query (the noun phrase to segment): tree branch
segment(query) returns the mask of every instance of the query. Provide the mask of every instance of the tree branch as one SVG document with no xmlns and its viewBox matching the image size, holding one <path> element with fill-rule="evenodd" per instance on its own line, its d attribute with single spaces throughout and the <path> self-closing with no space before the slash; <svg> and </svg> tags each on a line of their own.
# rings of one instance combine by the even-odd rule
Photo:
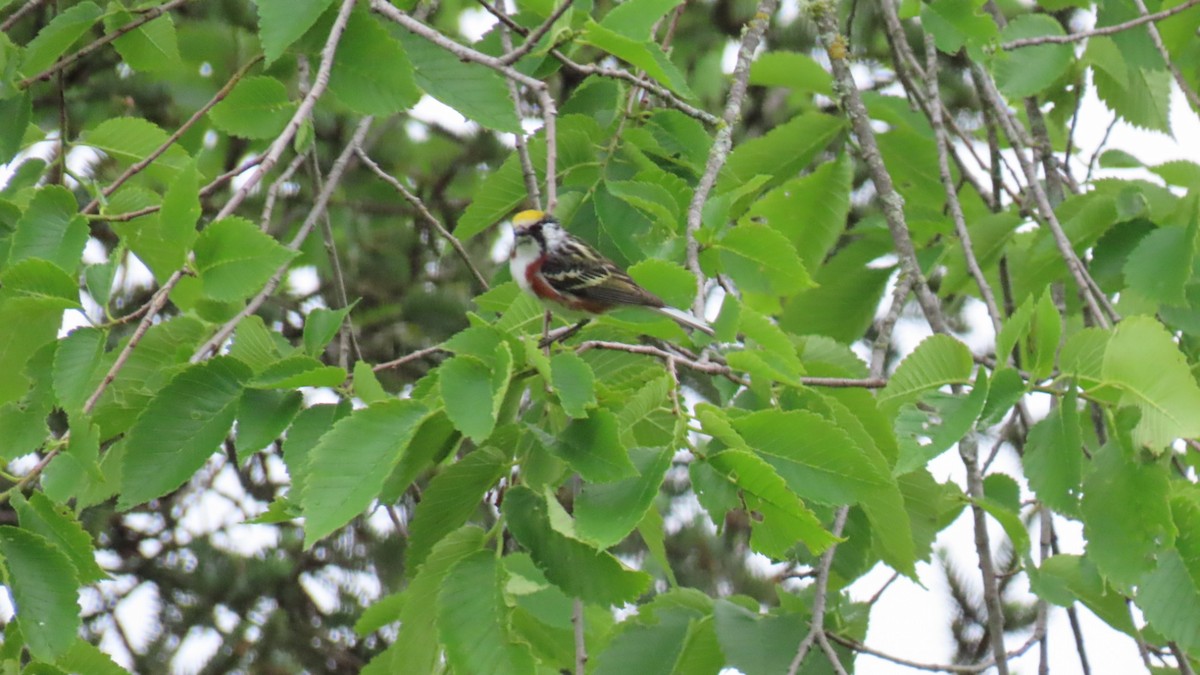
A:
<svg viewBox="0 0 1200 675">
<path fill-rule="evenodd" d="M 552 212 L 557 202 L 556 149 L 556 106 L 545 83 L 518 71 L 498 58 L 478 51 L 454 41 L 383 0 L 370 0 L 372 10 L 393 21 L 411 32 L 448 51 L 462 60 L 480 64 L 497 71 L 506 77 L 535 91 L 542 109 L 543 127 L 546 139 L 546 210 Z"/>
<path fill-rule="evenodd" d="M 1067 44 L 1084 40 L 1091 37 L 1112 35 L 1141 25 L 1165 19 L 1187 10 L 1200 3 L 1200 0 L 1187 0 L 1180 5 L 1152 14 L 1144 13 L 1141 17 L 1117 24 L 1065 35 L 1051 35 L 1017 39 L 1000 45 L 1001 49 L 1008 50 L 1045 44 Z"/>
<path fill-rule="evenodd" d="M 865 163 L 879 196 L 879 201 L 905 275 L 911 280 L 919 304 L 934 331 L 938 333 L 949 333 L 948 328 L 942 315 L 938 299 L 929 288 L 919 264 L 907 226 L 903 209 L 904 199 L 896 190 L 891 177 L 882 159 L 868 113 L 853 79 L 848 62 L 848 47 L 838 28 L 837 19 L 829 6 L 814 3 L 811 8 L 819 30 L 819 38 L 829 56 L 839 103 L 851 121 Z"/>
<path fill-rule="evenodd" d="M 510 45 L 505 47 L 506 53 L 499 58 L 499 62 L 509 65 L 513 64 L 531 51 L 559 18 L 572 6 L 572 2 L 566 1 L 560 6 L 537 28 L 528 34 L 523 44 L 514 49 Z"/>
<path fill-rule="evenodd" d="M 796 675 L 812 645 L 825 636 L 824 621 L 827 603 L 828 581 L 834 555 L 837 544 L 832 544 L 821 556 L 816 579 L 809 631 L 801 641 L 787 671 L 787 675 Z M 837 510 L 831 531 L 835 538 L 841 536 L 850 508 L 843 506 Z M 846 675 L 836 655 L 830 648 L 825 651 L 836 673 Z M 828 645 L 828 639 L 821 645 L 824 650 Z"/>
<path fill-rule="evenodd" d="M 241 67 L 212 98 L 202 106 L 158 147 L 144 158 L 128 167 L 120 176 L 102 190 L 101 194 L 86 204 L 80 212 L 86 214 L 96 209 L 104 198 L 111 196 L 117 189 L 132 177 L 145 169 L 165 152 L 214 106 L 225 98 L 236 84 L 242 79 L 251 68 L 263 59 L 263 55 L 258 55 Z"/>
<path fill-rule="evenodd" d="M 326 181 L 317 197 L 309 214 L 287 247 L 293 251 L 298 250 L 324 213 L 333 192 L 339 184 L 351 157 L 355 154 L 370 127 L 373 118 L 369 116 L 362 119 L 351 138 L 332 166 Z M 260 292 L 256 295 L 233 317 L 223 324 L 214 335 L 197 349 L 189 361 L 193 363 L 203 360 L 218 350 L 234 331 L 241 321 L 255 312 L 275 291 L 291 264 L 290 260 L 278 268 Z"/>
<path fill-rule="evenodd" d="M 410 203 L 430 226 L 451 245 L 471 272 L 482 289 L 487 291 L 490 287 L 486 279 L 474 264 L 464 247 L 450 231 L 446 229 L 438 219 L 430 212 L 421 199 L 409 190 L 398 180 L 385 171 L 362 149 L 358 147 L 357 152 L 360 159 L 369 169 L 399 192 L 404 199 Z"/>
<path fill-rule="evenodd" d="M 1001 330 L 1002 316 L 993 292 L 976 258 L 962 208 L 951 173 L 948 158 L 946 133 L 942 120 L 942 107 L 938 79 L 938 56 L 932 33 L 925 33 L 926 62 L 926 74 L 930 107 L 930 119 L 934 132 L 937 150 L 939 171 L 946 198 L 946 204 L 951 216 L 965 259 L 967 269 L 976 283 L 987 308 L 994 332 L 998 336 Z"/>
<path fill-rule="evenodd" d="M 695 190 L 687 211 L 687 262 L 689 270 L 695 275 L 698 290 L 692 312 L 703 320 L 705 300 L 705 277 L 699 262 L 700 247 L 697 236 L 701 223 L 703 208 L 732 147 L 732 132 L 740 121 L 742 103 L 748 88 L 751 61 L 755 51 L 759 45 L 778 4 L 777 0 L 761 0 L 754 16 L 744 28 L 730 87 L 722 119 L 708 156 L 705 169 Z"/>
<path fill-rule="evenodd" d="M 44 71 L 35 76 L 24 79 L 17 84 L 18 89 L 24 89 L 36 82 L 49 80 L 52 75 L 64 70 L 95 50 L 114 41 L 122 36 L 163 15 L 190 0 L 171 0 L 161 5 L 147 10 L 131 22 L 101 37 L 85 46 L 76 52 L 62 57 Z"/>
</svg>

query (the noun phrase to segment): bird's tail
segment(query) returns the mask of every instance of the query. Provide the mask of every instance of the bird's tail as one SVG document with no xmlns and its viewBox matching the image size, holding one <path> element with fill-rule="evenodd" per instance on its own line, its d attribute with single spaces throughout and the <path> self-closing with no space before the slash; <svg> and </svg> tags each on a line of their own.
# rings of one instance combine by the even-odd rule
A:
<svg viewBox="0 0 1200 675">
<path fill-rule="evenodd" d="M 698 330 L 710 336 L 714 336 L 715 332 L 708 324 L 686 312 L 670 307 L 656 307 L 656 311 L 672 319 L 685 328 Z"/>
</svg>

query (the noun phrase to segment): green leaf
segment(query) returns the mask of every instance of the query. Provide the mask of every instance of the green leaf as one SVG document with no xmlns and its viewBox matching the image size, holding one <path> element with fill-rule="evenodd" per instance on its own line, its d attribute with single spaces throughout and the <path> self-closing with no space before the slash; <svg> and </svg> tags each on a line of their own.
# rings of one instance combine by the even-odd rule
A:
<svg viewBox="0 0 1200 675">
<path fill-rule="evenodd" d="M 650 618 L 644 618 L 639 614 L 637 624 L 632 621 L 607 646 L 605 650 L 596 655 L 594 675 L 621 675 L 634 672 L 644 675 L 669 675 L 676 672 L 691 672 L 686 670 L 676 670 L 692 618 L 691 614 L 671 607 L 671 611 L 655 610 L 652 623 Z"/>
<path fill-rule="evenodd" d="M 1037 305 L 1032 328 L 1031 353 L 1033 357 L 1031 368 L 1035 380 L 1047 378 L 1053 372 L 1062 330 L 1062 321 L 1051 293 L 1046 291 L 1042 296 Z"/>
<path fill-rule="evenodd" d="M 277 78 L 265 76 L 243 78 L 225 98 L 208 112 L 215 126 L 230 135 L 254 139 L 273 138 L 279 134 L 295 113 L 298 104 L 290 100 L 285 86 Z"/>
<path fill-rule="evenodd" d="M 637 472 L 620 440 L 616 416 L 607 409 L 591 410 L 586 418 L 571 420 L 554 441 L 553 450 L 587 481 L 599 483 L 611 482 L 636 476 Z"/>
<path fill-rule="evenodd" d="M 460 60 L 448 51 L 410 33 L 404 32 L 398 34 L 404 50 L 411 61 L 416 83 L 424 92 L 486 128 L 499 132 L 523 133 L 517 117 L 503 77 L 485 66 Z"/>
<path fill-rule="evenodd" d="M 784 235 L 766 225 L 743 224 L 728 230 L 727 234 L 715 245 L 719 249 L 722 268 L 744 291 L 779 296 L 790 296 L 814 285 L 792 244 Z"/>
<path fill-rule="evenodd" d="M 75 577 L 82 583 L 89 584 L 110 578 L 96 562 L 92 539 L 80 523 L 66 507 L 54 503 L 43 493 L 33 492 L 27 500 L 18 493 L 13 500 L 21 528 L 45 538 L 71 561 L 76 573 Z"/>
<path fill-rule="evenodd" d="M 551 582 L 563 589 L 567 595 L 579 597 L 586 602 L 607 605 L 631 602 L 643 593 L 650 585 L 651 577 L 645 573 L 627 569 L 613 556 L 562 534 L 551 527 L 549 509 L 545 500 L 525 486 L 516 486 L 506 493 L 502 506 L 502 510 L 510 531 L 519 543 L 529 551 L 533 560 Z"/>
<path fill-rule="evenodd" d="M 784 234 L 795 247 L 806 270 L 818 270 L 846 227 L 853 176 L 853 164 L 848 155 L 841 155 L 838 159 L 823 164 L 807 176 L 785 182 L 761 198 L 750 207 L 747 216 L 757 222 L 762 222 Z M 804 214 L 804 218 L 797 218 L 795 214 Z"/>
<path fill-rule="evenodd" d="M 880 409 L 893 416 L 901 404 L 914 400 L 921 392 L 950 384 L 967 382 L 973 367 L 972 355 L 964 343 L 945 335 L 934 335 L 924 340 L 900 364 L 889 380 L 887 386 L 881 390 L 877 398 Z"/>
<path fill-rule="evenodd" d="M 1134 316 L 1123 321 L 1116 327 L 1105 351 L 1102 372 L 1105 382 L 1119 387 L 1122 392 L 1120 404 L 1133 406 L 1141 411 L 1141 417 L 1133 431 L 1133 441 L 1158 453 L 1176 438 L 1191 438 L 1200 435 L 1200 417 L 1195 412 L 1200 409 L 1200 388 L 1192 376 L 1186 359 L 1179 351 L 1170 333 L 1152 317 Z"/>
<path fill-rule="evenodd" d="M 87 419 L 74 416 L 69 419 L 70 436 L 67 447 L 57 455 L 47 467 L 42 476 L 42 488 L 50 499 L 61 503 L 77 496 L 85 485 L 96 482 L 102 483 L 104 479 L 98 466 L 100 441 L 98 428 Z"/>
<path fill-rule="evenodd" d="M 528 198 L 519 158 L 517 153 L 511 153 L 500 167 L 490 173 L 475 190 L 472 201 L 463 212 L 453 233 L 462 241 L 466 241 L 498 222 Z"/>
<path fill-rule="evenodd" d="M 28 258 L 11 265 L 0 275 L 0 281 L 11 298 L 18 303 L 48 309 L 54 308 L 65 309 L 79 307 L 78 294 L 78 283 L 67 273 L 47 260 L 36 258 Z"/>
<path fill-rule="evenodd" d="M 197 237 L 196 224 L 201 214 L 201 208 L 198 183 L 199 177 L 195 163 L 189 162 L 177 178 L 167 188 L 157 223 L 144 225 L 142 229 L 149 232 L 139 231 L 136 238 L 141 245 L 137 248 L 131 247 L 155 272 L 159 279 L 164 280 L 173 272 L 184 267 L 188 253 Z M 156 236 L 156 240 L 151 241 L 151 236 Z"/>
<path fill-rule="evenodd" d="M 1060 404 L 1030 430 L 1022 459 L 1029 485 L 1041 501 L 1051 508 L 1065 515 L 1078 515 L 1081 484 L 1083 450 L 1075 390 L 1071 388 Z"/>
<path fill-rule="evenodd" d="M 496 423 L 496 411 L 492 405 L 481 405 L 481 402 L 492 402 L 494 394 L 492 369 L 480 359 L 464 354 L 447 360 L 438 369 L 440 386 L 447 416 L 461 432 L 477 442 L 481 442 L 491 435 Z"/>
<path fill-rule="evenodd" d="M 688 87 L 685 76 L 668 58 L 657 43 L 648 39 L 638 40 L 627 37 L 589 19 L 577 40 L 598 48 L 645 71 L 649 76 L 685 99 L 691 99 L 695 96 Z"/>
<path fill-rule="evenodd" d="M 297 253 L 283 246 L 245 219 L 237 216 L 222 219 L 210 224 L 202 231 L 195 244 L 195 264 L 207 296 L 220 301 L 235 301 L 247 298 L 260 290 L 281 266 L 296 257 Z"/>
<path fill-rule="evenodd" d="M 353 370 L 353 381 L 355 395 L 368 405 L 380 401 L 387 400 L 392 397 L 382 386 L 375 374 L 371 365 L 364 361 L 356 361 Z"/>
<path fill-rule="evenodd" d="M 1074 60 L 1074 47 L 1069 44 L 1044 44 L 1007 51 L 998 51 L 991 66 L 999 89 L 1009 98 L 1016 99 L 1036 95 L 1051 85 L 1066 73 Z M 1021 14 L 1011 20 L 1001 33 L 1000 40 L 1006 42 L 1018 39 L 1052 35 L 1060 36 L 1065 34 L 1061 25 L 1053 17 L 1043 14 Z"/>
<path fill-rule="evenodd" d="M 252 454 L 265 448 L 270 445 L 283 434 L 302 407 L 303 397 L 299 391 L 279 391 L 248 389 L 242 393 L 237 420 L 236 448 L 239 463 L 247 460 Z"/>
<path fill-rule="evenodd" d="M 50 261 L 72 275 L 78 267 L 88 235 L 87 220 L 77 213 L 79 207 L 73 195 L 65 187 L 50 185 L 37 191 L 13 233 L 9 259 L 10 264 L 28 258 L 39 258 Z"/>
<path fill-rule="evenodd" d="M 876 491 L 892 490 L 899 501 L 898 490 L 881 455 L 870 455 L 854 442 L 847 433 L 829 421 L 811 412 L 796 410 L 791 411 L 765 410 L 734 419 L 733 426 L 751 448 L 772 465 L 791 490 L 802 498 L 828 504 L 844 505 L 857 503 L 868 498 Z"/>
<path fill-rule="evenodd" d="M 172 492 L 199 470 L 213 453 L 218 451 L 234 421 L 244 382 L 250 377 L 250 370 L 231 357 L 217 357 L 206 362 L 196 364 L 179 373 L 150 401 L 129 434 L 122 467 L 122 492 L 117 505 L 121 511 Z"/>
<path fill-rule="evenodd" d="M 300 387 L 337 387 L 344 383 L 347 373 L 339 367 L 325 365 L 315 359 L 305 356 L 294 356 L 286 358 L 271 365 L 258 374 L 247 384 L 251 387 L 265 389 L 292 389 Z"/>
<path fill-rule="evenodd" d="M 315 308 L 305 316 L 303 335 L 304 348 L 306 353 L 314 357 L 319 357 L 341 328 L 353 306 L 349 306 L 341 309 Z"/>
<path fill-rule="evenodd" d="M 1143 578 L 1138 587 L 1137 601 L 1151 627 L 1165 637 L 1177 644 L 1185 653 L 1194 654 L 1200 651 L 1200 590 L 1177 551 L 1169 550 L 1159 555 L 1157 567 Z"/>
<path fill-rule="evenodd" d="M 405 600 L 398 617 L 401 628 L 392 646 L 373 660 L 363 672 L 381 675 L 426 675 L 436 671 L 435 662 L 440 651 L 436 620 L 439 594 L 450 571 L 456 564 L 482 548 L 485 537 L 483 530 L 473 526 L 464 526 L 441 540 L 434 548 L 404 593 Z"/>
<path fill-rule="evenodd" d="M 1195 253 L 1196 226 L 1194 218 L 1189 227 L 1159 227 L 1146 236 L 1128 256 L 1124 269 L 1125 278 L 1129 287 L 1151 300 L 1164 304 L 1187 305 L 1185 287 L 1191 278 Z"/>
<path fill-rule="evenodd" d="M 673 453 L 669 449 L 649 448 L 632 448 L 629 453 L 631 461 L 638 472 L 638 476 L 610 483 L 584 485 L 575 501 L 576 530 L 580 539 L 601 549 L 606 549 L 620 542 L 636 527 L 651 507 L 662 483 L 666 471 L 670 466 Z"/>
<path fill-rule="evenodd" d="M 487 551 L 479 551 L 455 563 L 443 582 L 437 604 L 437 623 L 440 637 L 446 648 L 447 660 L 456 672 L 524 675 L 535 671 L 533 656 L 528 645 L 510 636 L 508 615 L 510 611 L 502 593 L 505 577 L 495 555 Z"/>
<path fill-rule="evenodd" d="M 84 134 L 80 142 L 98 149 L 123 164 L 129 165 L 145 159 L 167 141 L 169 135 L 158 126 L 144 119 L 133 117 L 119 117 L 106 120 Z M 190 160 L 186 152 L 177 144 L 171 146 L 151 163 L 147 172 L 172 181 Z"/>
<path fill-rule="evenodd" d="M 1083 59 L 1091 65 L 1097 93 L 1106 106 L 1132 125 L 1143 128 L 1170 133 L 1169 109 L 1171 82 L 1171 74 L 1164 69 L 1148 69 L 1128 62 L 1124 53 L 1111 38 L 1100 36 L 1089 40 Z"/>
<path fill-rule="evenodd" d="M 899 443 L 899 456 L 893 471 L 899 476 L 921 467 L 948 449 L 970 431 L 985 405 L 988 392 L 987 381 L 981 370 L 981 382 L 977 382 L 968 395 L 958 395 L 936 391 L 928 391 L 920 397 L 919 401 L 902 405 L 896 417 L 895 428 Z"/>
<path fill-rule="evenodd" d="M 434 477 L 425 490 L 413 514 L 409 534 L 406 568 L 414 572 L 441 539 L 467 522 L 468 518 L 479 510 L 481 499 L 510 468 L 510 460 L 506 454 L 493 447 L 483 447 L 472 452 Z"/>
<path fill-rule="evenodd" d="M 82 639 L 76 639 L 72 645 L 65 654 L 58 658 L 56 664 L 68 672 L 75 673 L 87 673 L 91 675 L 129 675 L 128 671 L 116 664 L 109 655 Z"/>
<path fill-rule="evenodd" d="M 174 22 L 170 14 L 165 14 L 126 33 L 114 41 L 113 45 L 128 66 L 137 71 L 152 72 L 173 70 L 182 64 Z M 118 30 L 136 20 L 134 16 L 114 1 L 110 3 L 104 22 L 106 30 L 110 32 Z"/>
<path fill-rule="evenodd" d="M 1124 596 L 1106 583 L 1088 558 L 1074 555 L 1055 555 L 1045 560 L 1040 567 L 1030 574 L 1031 584 L 1039 595 L 1058 605 L 1069 606 L 1076 599 L 1112 627 L 1133 637 L 1140 633 L 1134 625 Z"/>
<path fill-rule="evenodd" d="M 893 271 L 890 267 L 870 267 L 871 261 L 877 259 L 882 252 L 867 241 L 848 245 L 816 272 L 816 287 L 804 291 L 787 301 L 779 321 L 783 329 L 795 335 L 824 335 L 849 345 L 859 339 L 870 326 Z"/>
<path fill-rule="evenodd" d="M 377 403 L 354 412 L 334 425 L 309 453 L 309 476 L 300 500 L 305 520 L 305 547 L 310 548 L 317 541 L 339 528 L 366 508 L 380 491 L 388 475 L 406 449 L 416 430 L 429 413 L 425 406 L 415 400 L 391 400 Z"/>
<path fill-rule="evenodd" d="M 749 84 L 764 86 L 781 86 L 804 92 L 810 92 L 832 97 L 833 93 L 832 77 L 827 70 L 806 54 L 786 51 L 771 51 L 758 56 L 751 65 Z"/>
<path fill-rule="evenodd" d="M 93 2 L 85 1 L 58 13 L 26 46 L 20 70 L 28 77 L 36 76 L 49 67 L 77 40 L 87 33 L 103 14 L 103 10 Z"/>
<path fill-rule="evenodd" d="M 413 70 L 404 49 L 379 23 L 363 9 L 352 12 L 337 51 L 330 77 L 329 90 L 346 106 L 363 115 L 388 116 L 409 108 L 417 102 L 421 94 L 413 80 Z"/>
<path fill-rule="evenodd" d="M 599 24 L 606 28 L 634 40 L 644 40 L 653 38 L 651 30 L 684 0 L 629 0 L 615 7 L 605 15 Z"/>
<path fill-rule="evenodd" d="M 771 176 L 776 183 L 792 178 L 806 166 L 842 132 L 845 123 L 841 118 L 816 112 L 800 114 L 784 124 L 775 127 L 762 136 L 738 144 L 730 154 L 717 182 L 716 193 L 720 194 L 745 184 L 760 175 Z"/>
<path fill-rule="evenodd" d="M 987 43 L 999 32 L 994 20 L 982 9 L 985 0 L 934 0 L 927 4 L 921 3 L 920 15 L 922 24 L 934 38 L 938 49 L 947 54 L 957 54 L 968 42 L 974 49 Z"/>
<path fill-rule="evenodd" d="M 630 267 L 628 272 L 640 285 L 659 296 L 667 305 L 682 308 L 690 308 L 697 292 L 696 278 L 693 273 L 677 263 L 655 258 L 647 258 Z"/>
<path fill-rule="evenodd" d="M 17 95 L 0 100 L 0 161 L 8 165 L 24 144 L 24 138 L 32 116 L 31 93 L 27 90 Z M 4 257 L 0 252 L 0 260 Z"/>
<path fill-rule="evenodd" d="M 723 598 L 715 603 L 713 612 L 717 637 L 728 664 L 746 675 L 764 675 L 786 672 L 796 651 L 792 648 L 785 649 L 781 646 L 797 643 L 796 636 L 805 634 L 808 627 L 808 618 L 802 614 L 794 613 L 766 616 L 754 613 Z"/>
<path fill-rule="evenodd" d="M 80 608 L 77 602 L 78 584 L 73 565 L 67 556 L 43 537 L 25 530 L 10 526 L 0 526 L 0 558 L 3 562 L 6 583 L 13 598 L 25 645 L 34 657 L 52 663 L 70 648 L 80 627 Z"/>
<path fill-rule="evenodd" d="M 785 482 L 768 463 L 752 453 L 742 450 L 726 450 L 709 456 L 707 462 L 728 484 L 740 491 L 746 508 L 761 516 L 751 519 L 751 547 L 755 550 L 777 559 L 784 558 L 797 543 L 804 543 L 812 553 L 819 553 L 838 540 L 823 528 L 815 516 L 787 486 Z"/>
<path fill-rule="evenodd" d="M 258 15 L 259 37 L 268 66 L 277 60 L 289 46 L 302 36 L 310 29 L 325 10 L 331 5 L 333 0 L 256 0 Z"/>
<path fill-rule="evenodd" d="M 665 374 L 644 384 L 633 394 L 625 397 L 625 404 L 618 414 L 618 427 L 621 441 L 626 447 L 666 445 L 673 439 L 674 416 L 665 408 L 671 388 L 671 379 Z"/>
<path fill-rule="evenodd" d="M 349 411 L 349 405 L 318 404 L 301 410 L 292 422 L 282 446 L 283 459 L 288 469 L 293 497 L 303 495 L 308 481 L 311 452 L 325 433 L 331 429 L 336 422 L 344 418 Z"/>
<path fill-rule="evenodd" d="M 560 352 L 551 358 L 552 383 L 565 412 L 573 418 L 587 418 L 587 409 L 595 406 L 595 377 L 590 367 L 583 359 L 573 352 Z"/>
<path fill-rule="evenodd" d="M 1137 584 L 1144 574 L 1153 568 L 1154 555 L 1173 540 L 1175 534 L 1168 498 L 1169 489 L 1166 469 L 1161 463 L 1147 464 L 1127 459 L 1116 442 L 1109 442 L 1093 456 L 1089 473 L 1084 477 L 1082 507 L 1085 535 L 1088 542 L 1087 555 L 1106 578 L 1119 588 L 1128 589 Z"/>
</svg>

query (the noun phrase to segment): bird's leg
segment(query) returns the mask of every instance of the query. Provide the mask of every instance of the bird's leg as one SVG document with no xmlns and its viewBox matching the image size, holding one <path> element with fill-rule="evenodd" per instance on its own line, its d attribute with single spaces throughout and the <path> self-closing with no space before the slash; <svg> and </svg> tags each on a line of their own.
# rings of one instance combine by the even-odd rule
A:
<svg viewBox="0 0 1200 675">
<path fill-rule="evenodd" d="M 539 343 L 539 348 L 546 348 L 555 343 L 564 341 L 577 333 L 591 321 L 591 318 L 586 318 L 558 333 L 554 334 L 544 333 L 544 337 Z"/>
</svg>

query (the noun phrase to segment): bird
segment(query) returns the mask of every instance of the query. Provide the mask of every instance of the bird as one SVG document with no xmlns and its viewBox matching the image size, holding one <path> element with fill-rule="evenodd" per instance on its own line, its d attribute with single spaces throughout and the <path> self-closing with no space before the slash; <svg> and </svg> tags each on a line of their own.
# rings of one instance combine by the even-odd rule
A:
<svg viewBox="0 0 1200 675">
<path fill-rule="evenodd" d="M 685 328 L 697 330 L 711 336 L 715 333 L 709 325 L 685 312 L 668 306 L 656 295 L 640 286 L 620 267 L 583 240 L 567 232 L 553 215 L 537 210 L 523 210 L 512 218 L 514 244 L 510 258 L 510 272 L 520 288 L 562 314 L 587 317 L 575 328 L 580 327 L 592 317 L 618 307 L 644 307 L 672 319 Z"/>
</svg>

